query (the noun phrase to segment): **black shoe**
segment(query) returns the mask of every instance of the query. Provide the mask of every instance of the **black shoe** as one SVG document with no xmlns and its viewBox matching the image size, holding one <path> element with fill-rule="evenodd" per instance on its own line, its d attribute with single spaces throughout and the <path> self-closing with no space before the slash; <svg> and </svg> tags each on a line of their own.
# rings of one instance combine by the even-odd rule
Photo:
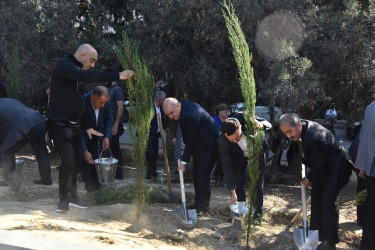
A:
<svg viewBox="0 0 375 250">
<path fill-rule="evenodd" d="M 36 184 L 43 185 L 52 185 L 52 180 L 46 181 L 42 181 L 41 179 L 39 180 L 34 180 L 35 185 Z"/>
<path fill-rule="evenodd" d="M 65 200 L 61 201 L 60 202 L 57 209 L 56 208 L 56 212 L 66 214 L 69 210 L 69 201 Z"/>
<path fill-rule="evenodd" d="M 322 241 L 319 245 L 317 249 L 318 250 L 334 250 L 336 249 L 336 245 L 335 242 L 331 241 Z"/>
</svg>

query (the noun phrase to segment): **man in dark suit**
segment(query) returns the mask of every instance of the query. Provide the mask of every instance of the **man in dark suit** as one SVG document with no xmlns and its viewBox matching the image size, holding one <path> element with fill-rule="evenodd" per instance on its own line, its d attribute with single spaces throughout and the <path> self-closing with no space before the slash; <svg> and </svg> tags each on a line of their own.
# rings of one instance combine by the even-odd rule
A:
<svg viewBox="0 0 375 250">
<path fill-rule="evenodd" d="M 342 179 L 341 181 L 342 172 L 350 162 L 350 158 L 343 147 L 336 141 L 332 133 L 322 126 L 315 122 L 307 120 L 300 120 L 296 114 L 288 113 L 281 116 L 279 122 L 281 131 L 289 138 L 293 140 L 292 144 L 297 143 L 302 150 L 299 154 L 302 155 L 302 161 L 310 170 L 300 182 L 307 188 L 312 182 L 311 201 L 311 216 L 310 229 L 315 230 L 319 230 L 319 238 L 322 242 L 317 249 L 336 249 L 335 245 L 339 242 L 338 233 L 338 222 L 339 216 L 337 202 L 337 197 L 342 185 Z"/>
<path fill-rule="evenodd" d="M 147 170 L 146 179 L 157 178 L 157 165 L 156 165 L 158 154 L 159 145 L 160 131 L 157 115 L 159 113 L 162 120 L 162 124 L 163 128 L 162 129 L 166 128 L 166 123 L 163 115 L 160 109 L 163 103 L 166 98 L 166 93 L 162 91 L 157 91 L 154 96 L 154 109 L 155 113 L 153 119 L 151 120 L 149 136 L 147 148 L 146 152 L 146 156 L 148 168 Z"/>
<path fill-rule="evenodd" d="M 95 159 L 99 158 L 99 152 L 103 149 L 109 149 L 110 145 L 110 140 L 112 132 L 113 119 L 110 102 L 108 103 L 110 96 L 108 89 L 103 86 L 96 86 L 92 92 L 85 93 L 84 99 L 86 110 L 86 115 L 92 125 L 93 129 L 105 135 L 104 138 L 93 135 L 91 141 L 85 131 L 82 132 L 82 143 L 83 153 L 85 161 L 83 162 L 81 172 L 83 181 L 85 182 L 85 189 L 89 192 L 99 189 L 100 185 L 94 163 Z"/>
<path fill-rule="evenodd" d="M 219 156 L 217 140 L 220 134 L 220 129 L 219 127 L 212 118 L 202 107 L 195 103 L 188 101 L 179 101 L 174 98 L 167 98 L 163 104 L 163 111 L 168 117 L 177 121 L 181 129 L 182 136 L 185 146 L 184 152 L 178 170 L 185 171 L 185 166 L 193 155 L 193 167 L 192 171 L 195 194 L 195 200 L 194 204 L 189 205 L 187 209 L 196 209 L 199 216 L 208 211 L 211 192 L 210 187 L 210 174 Z"/>
<path fill-rule="evenodd" d="M 10 177 L 10 173 L 15 170 L 15 158 L 14 154 L 19 151 L 22 147 L 28 143 L 30 143 L 37 160 L 41 180 L 35 180 L 34 183 L 39 184 L 50 185 L 52 184 L 49 154 L 46 146 L 45 137 L 46 130 L 45 119 L 41 114 L 36 111 L 29 108 L 17 100 L 9 98 L 0 98 L 0 145 L 1 159 L 3 171 L 3 175 L 5 180 L 0 184 L 7 185 Z"/>
<path fill-rule="evenodd" d="M 238 113 L 234 118 L 229 118 L 222 123 L 222 132 L 219 139 L 219 151 L 221 156 L 224 173 L 224 177 L 231 194 L 230 203 L 233 204 L 237 204 L 237 202 L 246 201 L 246 197 L 244 187 L 246 179 L 246 172 L 248 160 L 247 143 L 247 139 L 245 133 L 246 129 L 245 128 L 246 125 L 244 117 L 242 113 Z M 254 215 L 257 223 L 260 223 L 260 218 L 262 214 L 263 196 L 263 190 L 265 166 L 265 153 L 267 149 L 267 142 L 264 140 L 262 153 L 259 158 L 259 171 L 260 171 L 256 187 L 257 207 Z M 258 129 L 268 130 L 272 128 L 272 125 L 263 118 L 257 117 L 254 119 L 255 125 Z"/>
</svg>

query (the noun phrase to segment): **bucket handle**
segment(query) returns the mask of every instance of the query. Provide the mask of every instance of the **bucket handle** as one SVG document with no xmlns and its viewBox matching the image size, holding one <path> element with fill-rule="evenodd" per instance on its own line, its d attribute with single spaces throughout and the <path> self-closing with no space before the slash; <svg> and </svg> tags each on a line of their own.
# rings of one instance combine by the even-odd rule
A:
<svg viewBox="0 0 375 250">
<path fill-rule="evenodd" d="M 110 152 L 110 158 L 112 158 L 112 153 L 110 149 L 101 149 L 99 156 L 99 159 L 102 159 L 102 153 L 107 150 Z"/>
</svg>

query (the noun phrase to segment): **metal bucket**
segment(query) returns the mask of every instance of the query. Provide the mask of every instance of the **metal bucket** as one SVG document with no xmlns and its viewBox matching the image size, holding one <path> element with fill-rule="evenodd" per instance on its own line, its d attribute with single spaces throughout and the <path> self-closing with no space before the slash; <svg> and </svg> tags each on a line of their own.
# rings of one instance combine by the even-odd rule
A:
<svg viewBox="0 0 375 250">
<path fill-rule="evenodd" d="M 21 173 L 23 172 L 24 162 L 24 161 L 20 159 L 16 159 L 15 162 L 15 170 L 17 173 Z"/>
<path fill-rule="evenodd" d="M 115 180 L 117 166 L 118 160 L 114 158 L 113 159 L 111 155 L 109 158 L 103 158 L 101 157 L 104 150 L 101 153 L 99 158 L 95 160 L 94 161 L 98 178 L 98 182 L 101 184 L 105 184 L 107 183 L 114 182 Z"/>
<path fill-rule="evenodd" d="M 249 212 L 249 204 L 248 204 L 245 202 L 237 202 L 237 204 L 231 204 L 230 206 L 232 222 L 232 227 L 239 230 L 245 230 L 245 218 L 246 216 Z"/>
</svg>

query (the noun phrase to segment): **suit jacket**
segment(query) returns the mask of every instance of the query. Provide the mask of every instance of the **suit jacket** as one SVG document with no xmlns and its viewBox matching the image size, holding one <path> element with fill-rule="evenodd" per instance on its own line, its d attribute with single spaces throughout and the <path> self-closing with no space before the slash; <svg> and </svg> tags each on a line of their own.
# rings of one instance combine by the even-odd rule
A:
<svg viewBox="0 0 375 250">
<path fill-rule="evenodd" d="M 86 108 L 86 116 L 91 124 L 93 129 L 104 134 L 104 138 L 111 138 L 113 122 L 113 120 L 110 102 L 108 101 L 103 108 L 99 109 L 98 121 L 96 123 L 96 117 L 94 108 L 93 108 L 91 100 L 92 92 L 89 92 L 84 95 L 84 101 Z M 85 143 L 89 141 L 89 138 L 86 132 L 87 131 L 82 131 L 82 143 L 83 151 L 87 151 L 87 147 Z M 95 137 L 97 136 L 93 136 L 93 139 L 99 139 Z"/>
<path fill-rule="evenodd" d="M 158 126 L 157 114 L 156 111 L 155 104 L 153 104 L 154 106 L 154 116 L 152 120 L 151 120 L 149 136 L 149 140 L 150 142 L 154 140 L 157 136 Z M 162 110 L 160 114 L 161 116 L 162 122 L 162 126 L 164 130 L 167 127 L 164 116 Z"/>
<path fill-rule="evenodd" d="M 236 187 L 243 186 L 245 178 L 244 177 L 247 165 L 247 157 L 245 157 L 242 150 L 238 144 L 230 141 L 227 139 L 224 133 L 222 133 L 219 138 L 219 150 L 222 162 L 222 165 L 224 173 L 224 177 L 226 180 L 228 189 L 235 189 Z M 264 125 L 264 130 L 268 130 L 272 128 L 272 125 L 266 120 L 260 117 L 256 117 L 257 121 Z M 243 114 L 238 114 L 234 117 L 240 120 L 242 133 L 246 134 L 245 133 L 245 122 Z M 263 154 L 265 149 L 264 147 L 265 139 L 263 145 Z"/>
<path fill-rule="evenodd" d="M 38 112 L 26 106 L 17 100 L 9 98 L 0 98 L 0 138 L 1 152 L 5 152 L 12 147 L 26 135 L 35 126 L 45 123 L 45 118 Z"/>
<path fill-rule="evenodd" d="M 307 120 L 301 120 L 302 124 L 302 132 L 301 136 L 303 152 L 303 161 L 307 167 L 311 169 L 307 176 L 307 178 L 311 181 L 317 180 L 320 176 L 333 175 L 339 174 L 344 159 L 351 162 L 350 157 L 340 143 L 336 141 L 332 133 L 327 129 L 321 125 L 315 122 Z M 296 144 L 298 143 L 294 142 L 292 143 Z"/>
<path fill-rule="evenodd" d="M 181 160 L 185 162 L 189 162 L 191 156 L 198 156 L 204 155 L 208 147 L 213 147 L 211 146 L 217 145 L 217 140 L 220 134 L 220 129 L 219 127 L 208 113 L 199 105 L 190 101 L 184 100 L 185 101 L 180 101 L 181 105 L 181 110 L 180 117 L 178 121 L 181 129 L 182 136 L 185 146 L 184 152 Z"/>
</svg>

